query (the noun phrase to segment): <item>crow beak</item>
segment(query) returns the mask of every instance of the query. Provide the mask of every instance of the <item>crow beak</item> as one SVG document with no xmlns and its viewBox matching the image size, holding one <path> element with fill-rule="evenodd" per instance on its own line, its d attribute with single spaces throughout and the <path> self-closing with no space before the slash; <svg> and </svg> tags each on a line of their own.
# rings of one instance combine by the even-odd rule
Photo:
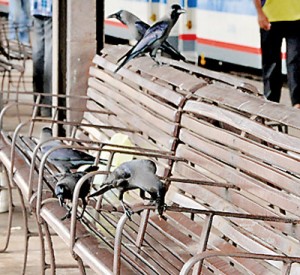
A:
<svg viewBox="0 0 300 275">
<path fill-rule="evenodd" d="M 184 9 L 180 9 L 176 12 L 179 14 L 187 13 L 186 12 L 186 10 Z"/>
<path fill-rule="evenodd" d="M 112 14 L 107 17 L 108 18 L 116 18 L 116 14 Z"/>
<path fill-rule="evenodd" d="M 88 194 L 88 198 L 96 196 L 100 194 L 101 194 L 101 190 L 97 190 L 99 191 L 96 191 L 93 193 L 89 195 Z"/>
</svg>

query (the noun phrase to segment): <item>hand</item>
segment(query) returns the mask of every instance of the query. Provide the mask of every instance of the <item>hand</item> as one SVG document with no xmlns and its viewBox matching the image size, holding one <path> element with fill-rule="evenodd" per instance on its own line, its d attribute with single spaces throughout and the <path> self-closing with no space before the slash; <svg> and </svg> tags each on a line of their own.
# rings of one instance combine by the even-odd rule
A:
<svg viewBox="0 0 300 275">
<path fill-rule="evenodd" d="M 269 29 L 270 31 L 271 25 L 271 24 L 268 19 L 266 15 L 262 12 L 258 14 L 258 21 L 260 28 L 261 28 L 268 31 Z"/>
</svg>

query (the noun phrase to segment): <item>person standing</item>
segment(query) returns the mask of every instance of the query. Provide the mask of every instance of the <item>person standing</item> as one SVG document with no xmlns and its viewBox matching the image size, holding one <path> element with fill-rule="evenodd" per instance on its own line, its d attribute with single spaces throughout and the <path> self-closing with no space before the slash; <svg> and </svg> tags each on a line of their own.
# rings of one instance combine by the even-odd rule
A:
<svg viewBox="0 0 300 275">
<path fill-rule="evenodd" d="M 30 42 L 30 34 L 29 32 L 31 23 L 30 16 L 30 1 L 28 0 L 10 0 L 9 3 L 9 39 L 19 39 L 20 42 L 24 44 L 29 44 Z"/>
<path fill-rule="evenodd" d="M 31 0 L 31 13 L 33 20 L 33 37 L 32 48 L 33 70 L 33 92 L 44 94 L 52 94 L 52 0 Z M 40 115 L 46 117 L 51 116 L 51 107 L 40 107 Z M 40 99 L 42 104 L 52 105 L 52 100 L 51 96 L 45 96 Z"/>
<path fill-rule="evenodd" d="M 300 108 L 300 0 L 290 0 L 286 1 L 278 0 L 253 0 L 257 13 L 260 30 L 262 58 L 262 69 L 264 88 L 264 95 L 266 99 L 276 102 L 279 102 L 281 94 L 281 89 L 283 84 L 281 60 L 281 48 L 284 37 L 286 41 L 286 54 L 287 76 L 288 84 L 292 105 L 296 108 Z"/>
</svg>

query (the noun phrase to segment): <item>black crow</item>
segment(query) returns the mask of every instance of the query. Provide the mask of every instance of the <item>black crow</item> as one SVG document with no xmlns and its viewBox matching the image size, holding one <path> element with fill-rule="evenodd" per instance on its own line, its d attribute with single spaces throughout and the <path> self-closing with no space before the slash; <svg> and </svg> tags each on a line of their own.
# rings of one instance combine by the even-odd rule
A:
<svg viewBox="0 0 300 275">
<path fill-rule="evenodd" d="M 55 189 L 55 194 L 61 206 L 65 206 L 65 200 L 69 200 L 72 201 L 73 195 L 77 182 L 85 175 L 89 172 L 95 171 L 98 170 L 98 166 L 89 166 L 88 168 L 83 171 L 79 172 L 70 173 L 72 172 L 70 172 L 63 174 L 56 184 Z M 92 177 L 91 177 L 83 183 L 80 190 L 79 197 L 82 201 L 82 212 L 79 218 L 83 216 L 87 203 L 86 198 L 90 190 L 91 185 L 92 181 Z M 71 209 L 73 208 L 70 208 L 67 213 L 62 219 L 68 218 L 70 217 Z"/>
<path fill-rule="evenodd" d="M 136 16 L 130 12 L 126 10 L 121 10 L 116 13 L 109 15 L 108 18 L 115 18 L 117 19 L 125 25 L 129 27 L 128 28 L 133 38 L 138 41 L 142 38 L 147 30 L 150 26 L 150 25 L 144 22 Z M 161 50 L 171 56 L 171 58 L 178 60 L 181 60 L 185 61 L 185 57 L 180 54 L 167 40 L 165 40 L 160 47 Z"/>
<path fill-rule="evenodd" d="M 130 49 L 126 54 L 119 59 L 120 60 L 124 59 L 114 72 L 116 72 L 132 59 L 144 53 L 149 52 L 152 59 L 156 62 L 156 55 L 158 50 L 161 46 L 166 40 L 171 30 L 177 21 L 180 15 L 186 11 L 180 7 L 182 6 L 176 4 L 172 5 L 170 14 L 166 16 L 159 21 L 154 24 L 150 27 L 147 30 L 141 39 L 137 43 L 137 44 Z"/>
<path fill-rule="evenodd" d="M 164 210 L 165 205 L 165 201 L 166 187 L 160 180 L 156 174 L 156 167 L 155 163 L 151 160 L 145 159 L 139 159 L 126 162 L 117 167 L 114 171 L 110 173 L 105 181 L 101 186 L 99 190 L 90 195 L 89 197 L 93 197 L 102 194 L 111 189 L 115 188 L 119 190 L 119 199 L 128 217 L 131 215 L 131 211 L 125 205 L 123 201 L 123 196 L 124 192 L 134 189 L 140 189 L 140 195 L 142 199 L 148 199 L 145 195 L 145 191 L 151 196 L 150 200 L 156 203 L 158 212 L 161 217 Z"/>
<path fill-rule="evenodd" d="M 53 164 L 64 171 L 68 172 L 72 169 L 76 169 L 83 165 L 92 165 L 96 158 L 82 151 L 70 148 L 59 148 L 51 153 L 48 157 L 49 162 Z M 59 140 L 52 140 L 43 144 L 41 147 L 41 152 L 44 154 L 53 148 L 60 146 L 65 144 Z M 43 127 L 41 133 L 40 138 L 40 142 L 44 142 L 53 138 L 52 129 L 48 127 Z"/>
</svg>

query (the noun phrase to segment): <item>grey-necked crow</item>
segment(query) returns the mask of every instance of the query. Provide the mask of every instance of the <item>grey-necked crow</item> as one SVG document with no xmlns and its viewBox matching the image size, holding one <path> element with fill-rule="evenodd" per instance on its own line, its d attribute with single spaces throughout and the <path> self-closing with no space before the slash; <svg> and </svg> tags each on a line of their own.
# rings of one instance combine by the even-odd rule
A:
<svg viewBox="0 0 300 275">
<path fill-rule="evenodd" d="M 136 45 L 131 48 L 126 54 L 119 59 L 120 60 L 124 59 L 114 72 L 116 72 L 132 59 L 144 53 L 149 52 L 152 59 L 156 62 L 155 58 L 158 50 L 163 44 L 166 40 L 171 30 L 177 21 L 180 15 L 186 11 L 180 7 L 182 6 L 175 4 L 171 6 L 171 11 L 169 15 L 167 15 L 147 29 L 145 33 L 142 38 L 138 41 Z"/>
<path fill-rule="evenodd" d="M 73 172 L 75 173 L 68 172 L 62 175 L 61 177 L 56 184 L 55 189 L 55 195 L 56 195 L 61 206 L 65 206 L 65 200 L 69 200 L 72 201 L 73 195 L 77 182 L 85 175 L 89 172 L 95 171 L 98 170 L 98 166 L 89 166 L 88 168 L 83 171 L 79 172 Z M 87 204 L 86 198 L 90 190 L 91 185 L 92 181 L 92 178 L 89 178 L 89 179 L 85 181 L 81 187 L 79 195 L 79 197 L 82 201 L 82 212 L 79 218 L 81 218 L 83 215 L 86 208 Z M 70 208 L 67 213 L 62 219 L 68 218 L 70 217 L 71 209 L 73 208 Z"/>
<path fill-rule="evenodd" d="M 130 12 L 126 10 L 121 10 L 116 13 L 109 15 L 108 18 L 115 18 L 117 19 L 125 25 L 129 27 L 128 28 L 133 38 L 138 41 L 142 38 L 147 30 L 150 26 L 150 25 L 144 22 L 139 18 Z M 175 59 L 176 60 L 181 60 L 185 61 L 185 57 L 180 54 L 167 40 L 165 40 L 160 47 L 161 50 L 171 56 L 171 58 Z"/>
<path fill-rule="evenodd" d="M 105 181 L 101 186 L 99 190 L 90 195 L 89 197 L 93 197 L 102 194 L 111 189 L 115 188 L 119 190 L 119 199 L 123 207 L 126 214 L 130 217 L 131 211 L 125 205 L 123 201 L 123 196 L 124 192 L 134 189 L 140 189 L 140 195 L 142 199 L 148 199 L 145 195 L 145 191 L 151 196 L 150 200 L 156 203 L 158 212 L 161 217 L 165 206 L 165 201 L 166 187 L 160 180 L 156 174 L 156 167 L 155 163 L 151 160 L 145 159 L 139 159 L 125 162 L 119 166 L 111 173 L 110 173 Z"/>
</svg>

